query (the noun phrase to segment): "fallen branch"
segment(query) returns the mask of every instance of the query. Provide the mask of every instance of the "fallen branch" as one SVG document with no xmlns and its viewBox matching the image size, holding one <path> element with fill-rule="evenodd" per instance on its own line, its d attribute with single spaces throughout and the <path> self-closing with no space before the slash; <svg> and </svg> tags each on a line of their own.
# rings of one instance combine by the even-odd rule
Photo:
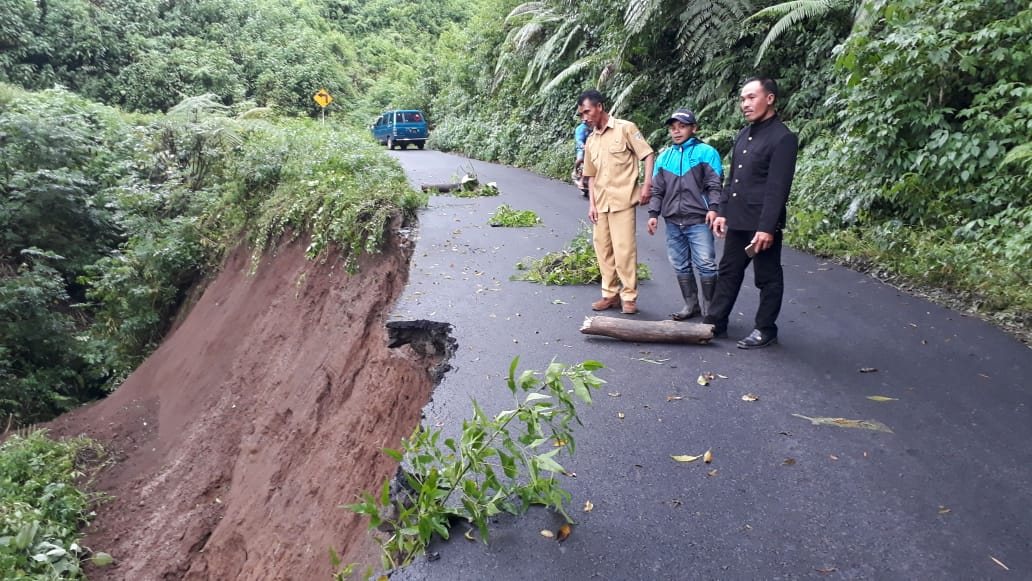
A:
<svg viewBox="0 0 1032 581">
<path fill-rule="evenodd" d="M 584 334 L 606 336 L 624 341 L 645 342 L 705 344 L 713 339 L 713 325 L 698 323 L 689 323 L 670 320 L 654 321 L 643 321 L 601 316 L 586 317 L 580 331 Z"/>
</svg>

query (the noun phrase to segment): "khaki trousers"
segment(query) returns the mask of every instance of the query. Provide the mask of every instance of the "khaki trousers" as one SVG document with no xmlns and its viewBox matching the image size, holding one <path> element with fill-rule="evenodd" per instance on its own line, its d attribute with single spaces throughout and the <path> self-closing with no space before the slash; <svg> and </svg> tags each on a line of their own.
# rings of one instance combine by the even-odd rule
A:
<svg viewBox="0 0 1032 581">
<path fill-rule="evenodd" d="M 636 206 L 624 210 L 598 213 L 598 220 L 593 229 L 593 243 L 602 276 L 602 296 L 607 298 L 620 294 L 622 301 L 636 301 L 638 296 L 637 285 L 636 216 Z M 618 280 L 622 285 L 622 290 L 618 285 Z"/>
</svg>

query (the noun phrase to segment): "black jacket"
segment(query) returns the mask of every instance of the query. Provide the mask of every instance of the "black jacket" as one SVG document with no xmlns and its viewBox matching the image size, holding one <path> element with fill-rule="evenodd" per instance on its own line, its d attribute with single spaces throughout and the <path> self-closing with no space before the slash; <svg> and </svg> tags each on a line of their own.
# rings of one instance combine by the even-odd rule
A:
<svg viewBox="0 0 1032 581">
<path fill-rule="evenodd" d="M 722 193 L 718 215 L 726 218 L 728 229 L 759 231 L 772 233 L 784 227 L 786 219 L 786 204 L 793 180 L 798 149 L 798 138 L 781 121 L 776 114 L 767 120 L 749 125 L 741 130 L 736 140 L 732 155 L 730 171 Z"/>
</svg>

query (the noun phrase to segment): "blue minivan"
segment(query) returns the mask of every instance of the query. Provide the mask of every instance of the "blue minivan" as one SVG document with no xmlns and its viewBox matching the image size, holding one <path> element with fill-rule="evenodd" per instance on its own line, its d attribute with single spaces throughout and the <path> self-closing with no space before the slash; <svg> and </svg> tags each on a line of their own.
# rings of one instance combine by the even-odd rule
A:
<svg viewBox="0 0 1032 581">
<path fill-rule="evenodd" d="M 373 138 L 390 149 L 397 147 L 404 150 L 409 144 L 415 144 L 419 149 L 423 149 L 428 136 L 427 124 L 424 116 L 420 110 L 398 110 L 384 112 L 371 127 Z"/>
</svg>

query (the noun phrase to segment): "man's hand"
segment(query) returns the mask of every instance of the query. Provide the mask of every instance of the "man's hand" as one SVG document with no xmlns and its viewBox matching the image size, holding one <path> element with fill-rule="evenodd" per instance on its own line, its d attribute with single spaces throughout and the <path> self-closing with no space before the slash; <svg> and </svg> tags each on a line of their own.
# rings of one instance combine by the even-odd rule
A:
<svg viewBox="0 0 1032 581">
<path fill-rule="evenodd" d="M 658 223 L 658 219 L 654 217 L 650 217 L 647 223 L 647 230 L 650 235 L 654 235 L 657 229 Z"/>
<path fill-rule="evenodd" d="M 646 206 L 651 198 L 651 180 L 646 180 L 641 187 L 639 199 L 642 206 Z"/>
<path fill-rule="evenodd" d="M 713 223 L 717 216 L 717 211 L 711 210 L 706 213 L 705 219 L 705 223 L 712 228 Z"/>
<path fill-rule="evenodd" d="M 574 169 L 576 170 L 580 168 L 583 164 L 583 159 L 577 159 L 575 162 Z"/>
<path fill-rule="evenodd" d="M 726 218 L 722 217 L 715 217 L 710 225 L 713 232 L 717 237 L 722 238 L 726 236 L 727 229 L 726 222 Z"/>
<path fill-rule="evenodd" d="M 774 238 L 772 234 L 764 232 L 757 231 L 751 241 L 757 253 L 765 250 L 769 248 L 773 245 Z"/>
<path fill-rule="evenodd" d="M 588 215 L 589 219 L 592 224 L 597 224 L 598 220 L 598 213 L 597 208 L 593 200 L 589 204 L 589 208 Z"/>
</svg>

